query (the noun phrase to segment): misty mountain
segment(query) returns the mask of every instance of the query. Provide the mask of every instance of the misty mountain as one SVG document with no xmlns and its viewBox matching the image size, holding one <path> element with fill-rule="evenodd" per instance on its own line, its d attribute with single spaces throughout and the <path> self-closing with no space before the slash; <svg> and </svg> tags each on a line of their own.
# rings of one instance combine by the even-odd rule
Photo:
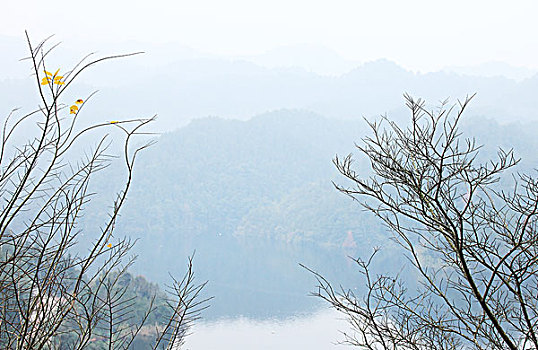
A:
<svg viewBox="0 0 538 350">
<path fill-rule="evenodd" d="M 457 73 L 463 75 L 487 77 L 503 77 L 512 79 L 517 81 L 521 81 L 525 79 L 530 78 L 535 75 L 538 71 L 524 67 L 519 67 L 510 65 L 504 62 L 496 61 L 491 61 L 485 63 L 469 66 L 454 66 L 446 67 L 444 71 Z"/>
<path fill-rule="evenodd" d="M 299 44 L 295 45 L 281 46 L 258 55 L 242 56 L 240 59 L 254 63 L 263 67 L 272 68 L 302 68 L 306 70 L 320 75 L 331 76 L 338 76 L 346 73 L 360 65 L 360 62 L 345 59 L 336 52 L 321 45 L 307 44 Z"/>
<path fill-rule="evenodd" d="M 358 232 L 367 227 L 355 214 L 356 205 L 335 191 L 331 181 L 338 176 L 331 161 L 335 154 L 349 151 L 355 140 L 365 133 L 363 122 L 336 122 L 308 112 L 283 110 L 258 116 L 248 121 L 227 120 L 212 118 L 197 120 L 175 132 L 162 135 L 159 142 L 141 155 L 132 191 L 121 215 L 129 219 L 117 227 L 141 237 L 150 226 L 154 242 L 162 235 L 162 241 L 171 242 L 170 231 L 179 238 L 191 235 L 217 235 L 250 236 L 298 242 L 307 240 L 323 244 L 341 245 L 348 230 Z"/>
<path fill-rule="evenodd" d="M 295 242 L 309 241 L 322 245 L 340 246 L 345 239 L 347 231 L 360 232 L 373 227 L 371 214 L 361 211 L 358 205 L 336 191 L 331 181 L 343 183 L 343 179 L 332 163 L 334 156 L 358 152 L 354 145 L 370 133 L 365 122 L 333 120 L 313 113 L 296 110 L 281 110 L 257 116 L 247 121 L 210 118 L 196 120 L 179 130 L 161 135 L 156 144 L 140 154 L 128 200 L 122 210 L 118 228 L 136 237 L 143 237 L 151 230 L 152 244 L 160 244 L 189 236 L 207 235 L 252 236 Z M 538 129 L 534 124 L 515 123 L 502 126 L 494 120 L 466 115 L 461 125 L 465 136 L 476 138 L 478 143 L 484 145 L 479 159 L 487 160 L 494 158 L 499 147 L 506 149 L 514 148 L 517 157 L 524 159 L 518 170 L 531 171 L 535 166 L 537 158 L 534 151 L 538 146 L 538 140 L 534 137 Z M 111 183 L 121 183 L 121 173 L 99 175 L 103 178 L 94 185 L 101 191 L 112 193 Z M 356 167 L 363 170 L 366 176 L 369 172 L 369 164 L 360 155 L 356 157 Z"/>
<path fill-rule="evenodd" d="M 169 281 L 168 271 L 177 277 L 181 276 L 187 256 L 196 251 L 195 265 L 200 280 L 211 280 L 206 293 L 217 297 L 205 315 L 211 317 L 247 315 L 251 317 L 285 317 L 293 313 L 311 311 L 318 301 L 307 296 L 315 282 L 312 276 L 297 264 L 302 263 L 325 272 L 336 280 L 350 282 L 355 267 L 348 256 L 363 256 L 370 253 L 374 246 L 385 246 L 379 260 L 400 267 L 398 256 L 390 253 L 394 244 L 386 240 L 385 230 L 372 215 L 361 211 L 357 204 L 335 190 L 330 180 L 338 180 L 337 172 L 331 162 L 336 153 L 346 154 L 353 150 L 353 142 L 366 133 L 364 121 L 334 121 L 309 112 L 293 110 L 282 110 L 257 116 L 247 121 L 208 118 L 193 121 L 187 126 L 159 137 L 157 144 L 142 152 L 137 162 L 131 190 L 118 219 L 115 236 L 127 236 L 139 240 L 132 251 L 140 256 L 132 270 L 162 284 Z M 96 176 L 93 187 L 98 194 L 85 212 L 83 233 L 91 234 L 107 211 L 113 197 L 114 185 L 123 182 L 122 173 L 113 167 Z"/>
<path fill-rule="evenodd" d="M 475 77 L 443 72 L 421 74 L 408 71 L 392 62 L 384 60 L 367 63 L 343 75 L 336 77 L 321 76 L 298 68 L 276 69 L 267 69 L 248 62 L 215 60 L 182 61 L 168 66 L 149 80 L 142 80 L 137 83 L 103 94 L 104 105 L 135 106 L 141 101 L 145 102 L 138 110 L 144 114 L 149 114 L 151 108 L 159 112 L 160 128 L 166 125 L 165 130 L 169 130 L 195 117 L 216 116 L 231 118 L 247 119 L 251 116 L 280 108 L 308 110 L 335 119 L 357 119 L 376 116 L 385 113 L 396 113 L 401 110 L 403 92 L 424 98 L 429 101 L 442 101 L 448 98 L 460 98 L 477 93 L 472 109 L 475 114 L 491 117 L 505 123 L 516 120 L 538 120 L 538 101 L 535 87 L 538 83 L 537 76 L 518 82 L 502 77 Z"/>
<path fill-rule="evenodd" d="M 136 165 L 132 186 L 117 223 L 116 236 L 128 236 L 138 240 L 133 251 L 140 256 L 133 270 L 161 283 L 168 281 L 168 271 L 180 276 L 186 257 L 196 251 L 196 266 L 202 280 L 211 280 L 207 295 L 216 295 L 220 298 L 208 312 L 214 316 L 248 315 L 264 317 L 279 312 L 284 315 L 312 307 L 312 301 L 304 298 L 315 281 L 297 265 L 303 263 L 349 284 L 355 268 L 347 256 L 366 257 L 375 246 L 384 248 L 375 261 L 381 266 L 398 268 L 406 264 L 395 243 L 387 239 L 391 235 L 380 221 L 349 198 L 336 191 L 331 182 L 347 184 L 331 162 L 335 155 L 356 154 L 355 168 L 363 175 L 369 174 L 370 165 L 358 153 L 354 145 L 369 133 L 364 121 L 334 120 L 309 112 L 294 110 L 281 110 L 253 117 L 247 121 L 208 118 L 195 120 L 179 130 L 161 135 L 155 145 L 141 153 Z M 517 171 L 532 172 L 538 159 L 534 150 L 538 149 L 537 127 L 532 124 L 517 123 L 502 125 L 493 120 L 466 114 L 461 124 L 465 137 L 476 137 L 478 143 L 483 145 L 480 160 L 495 159 L 498 147 L 515 148 L 516 156 L 524 158 Z M 98 194 L 85 214 L 83 232 L 89 234 L 96 229 L 110 206 L 115 186 L 123 181 L 121 172 L 113 167 L 97 175 L 92 185 Z M 513 185 L 509 175 L 502 184 L 506 189 Z"/>
<path fill-rule="evenodd" d="M 159 119 L 155 126 L 157 131 L 170 131 L 185 125 L 192 119 L 211 116 L 245 120 L 252 116 L 281 108 L 307 110 L 333 119 L 354 120 L 388 113 L 394 116 L 404 114 L 402 93 L 406 92 L 417 97 L 423 97 L 432 104 L 450 97 L 454 99 L 477 93 L 471 108 L 473 114 L 495 119 L 503 123 L 538 120 L 538 75 L 518 81 L 501 76 L 475 76 L 492 69 L 476 67 L 476 74 L 467 70 L 465 74 L 444 71 L 426 74 L 409 71 L 388 60 L 368 62 L 337 76 L 320 75 L 293 63 L 306 65 L 299 52 L 316 52 L 324 66 L 331 64 L 352 67 L 352 63 L 337 58 L 334 53 L 311 47 L 294 50 L 290 48 L 278 50 L 257 58 L 246 57 L 242 60 L 225 59 L 196 53 L 182 47 L 159 47 L 150 47 L 147 54 L 106 62 L 84 73 L 62 102 L 69 104 L 74 99 L 83 98 L 96 90 L 100 91 L 86 107 L 82 116 L 92 122 L 158 115 Z M 29 68 L 16 79 L 11 78 L 0 81 L 0 95 L 5 96 L 0 103 L 0 113 L 5 115 L 14 107 L 34 108 L 38 105 Z M 78 61 L 74 57 L 61 52 L 52 56 L 50 64 L 64 70 Z M 23 67 L 26 62 L 16 62 L 17 67 Z M 278 66 L 280 61 L 285 67 Z"/>
</svg>

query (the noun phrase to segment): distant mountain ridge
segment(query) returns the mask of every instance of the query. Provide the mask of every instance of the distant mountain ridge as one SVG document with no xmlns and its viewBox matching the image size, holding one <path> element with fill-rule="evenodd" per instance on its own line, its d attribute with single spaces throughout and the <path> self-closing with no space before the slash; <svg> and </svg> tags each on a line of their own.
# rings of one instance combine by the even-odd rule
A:
<svg viewBox="0 0 538 350">
<path fill-rule="evenodd" d="M 480 64 L 468 66 L 453 66 L 445 67 L 442 71 L 452 72 L 464 75 L 487 77 L 503 77 L 518 81 L 522 81 L 530 78 L 537 74 L 538 74 L 538 70 L 524 67 L 513 66 L 504 62 L 496 61 L 491 61 Z"/>
<path fill-rule="evenodd" d="M 82 75 L 79 83 L 71 89 L 77 96 L 66 96 L 66 99 L 84 97 L 96 89 L 100 90 L 80 117 L 96 121 L 158 115 L 158 120 L 154 127 L 158 131 L 170 131 L 185 125 L 192 119 L 210 116 L 246 120 L 252 116 L 279 109 L 297 109 L 311 111 L 333 119 L 359 119 L 387 113 L 394 115 L 403 113 L 403 93 L 425 98 L 433 104 L 449 97 L 454 99 L 477 93 L 470 112 L 475 115 L 491 117 L 501 122 L 538 120 L 538 75 L 518 81 L 499 76 L 483 77 L 445 71 L 430 73 L 418 73 L 407 70 L 388 60 L 368 62 L 337 76 L 323 76 L 296 65 L 266 67 L 246 57 L 242 60 L 224 59 L 209 55 L 198 55 L 183 48 L 173 49 L 154 48 L 155 53 L 105 63 Z M 13 107 L 36 108 L 34 79 L 28 74 L 18 79 L 3 80 L 0 84 L 0 94 L 5 97 L 0 102 L 0 113 L 6 115 Z M 353 65 L 337 59 L 333 52 L 324 56 L 327 63 Z M 62 56 L 54 58 L 53 64 L 63 66 L 75 61 Z M 276 54 L 285 62 L 285 51 Z M 15 47 L 11 41 L 6 47 Z M 163 57 L 170 51 L 171 57 Z M 292 64 L 296 58 L 290 57 Z M 17 62 L 18 67 L 25 62 Z"/>
</svg>

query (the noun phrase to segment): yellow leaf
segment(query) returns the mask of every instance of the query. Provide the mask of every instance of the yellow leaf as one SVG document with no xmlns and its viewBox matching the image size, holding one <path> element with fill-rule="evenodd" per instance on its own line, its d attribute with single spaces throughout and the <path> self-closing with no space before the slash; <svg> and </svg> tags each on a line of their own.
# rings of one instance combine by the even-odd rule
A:
<svg viewBox="0 0 538 350">
<path fill-rule="evenodd" d="M 108 243 L 110 244 L 107 244 L 107 247 L 110 248 L 112 247 L 112 244 Z"/>
<path fill-rule="evenodd" d="M 63 85 L 65 83 L 60 80 L 64 77 L 62 76 L 55 76 L 54 81 L 55 84 L 59 85 Z"/>
<path fill-rule="evenodd" d="M 82 99 L 78 99 L 78 101 L 77 99 L 75 103 L 80 104 L 84 103 L 83 102 L 83 100 Z"/>
<path fill-rule="evenodd" d="M 54 74 L 55 77 L 58 73 L 60 69 L 58 69 Z"/>
<path fill-rule="evenodd" d="M 110 124 L 115 124 L 119 123 L 119 121 L 110 121 Z"/>
<path fill-rule="evenodd" d="M 46 77 L 44 77 L 43 79 L 42 77 L 41 85 L 46 85 L 50 83 L 50 79 Z"/>
<path fill-rule="evenodd" d="M 45 74 L 48 76 L 52 77 L 53 76 L 52 73 L 48 72 L 49 71 L 44 70 Z"/>
</svg>

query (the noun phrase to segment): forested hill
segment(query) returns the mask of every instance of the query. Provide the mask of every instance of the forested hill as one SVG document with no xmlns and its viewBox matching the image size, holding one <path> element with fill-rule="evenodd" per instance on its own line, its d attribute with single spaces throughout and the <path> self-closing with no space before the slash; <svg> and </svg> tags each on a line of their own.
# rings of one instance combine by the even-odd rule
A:
<svg viewBox="0 0 538 350">
<path fill-rule="evenodd" d="M 133 250 L 140 257 L 131 270 L 165 286 L 170 280 L 168 272 L 178 279 L 183 274 L 186 257 L 196 250 L 195 265 L 199 280 L 211 281 L 204 295 L 216 297 L 205 317 L 229 317 L 243 315 L 254 317 L 285 317 L 309 310 L 315 305 L 315 300 L 306 297 L 314 284 L 313 277 L 297 264 L 302 263 L 313 268 L 319 268 L 338 280 L 350 279 L 352 267 L 347 257 L 368 254 L 372 248 L 387 241 L 382 228 L 373 216 L 363 212 L 357 204 L 335 190 L 331 181 L 340 179 L 331 161 L 336 154 L 346 154 L 353 150 L 353 143 L 366 133 L 364 122 L 339 122 L 306 112 L 284 110 L 255 117 L 248 121 L 224 120 L 216 118 L 197 120 L 175 132 L 160 135 L 156 144 L 142 152 L 136 164 L 133 182 L 125 205 L 121 210 L 115 233 L 117 237 L 128 236 L 139 239 Z M 96 177 L 93 187 L 98 196 L 93 197 L 90 209 L 85 212 L 84 232 L 95 230 L 111 202 L 114 185 L 122 182 L 122 176 L 112 167 Z"/>
<path fill-rule="evenodd" d="M 119 228 L 137 236 L 151 235 L 153 243 L 179 244 L 185 236 L 212 235 L 255 236 L 295 242 L 308 240 L 322 244 L 341 245 L 347 236 L 347 231 L 362 232 L 371 225 L 366 222 L 373 220 L 369 215 L 361 215 L 356 204 L 335 191 L 331 181 L 339 179 L 331 161 L 337 153 L 346 154 L 353 150 L 353 142 L 365 134 L 364 122 L 335 122 L 310 113 L 285 110 L 262 115 L 245 122 L 212 118 L 193 121 L 190 125 L 175 132 L 163 135 L 155 145 L 141 155 L 130 195 L 123 211 Z"/>
<path fill-rule="evenodd" d="M 133 183 L 117 224 L 115 236 L 128 236 L 139 239 L 133 250 L 140 256 L 132 271 L 144 274 L 153 281 L 165 284 L 169 280 L 168 271 L 178 278 L 183 273 L 186 257 L 196 251 L 195 265 L 201 280 L 211 280 L 207 295 L 218 296 L 208 313 L 214 316 L 250 315 L 256 317 L 273 317 L 277 312 L 285 316 L 308 309 L 312 303 L 306 296 L 315 283 L 305 271 L 299 268 L 298 263 L 320 269 L 335 280 L 345 281 L 354 276 L 348 256 L 366 257 L 374 246 L 385 247 L 375 260 L 380 264 L 400 268 L 405 261 L 396 261 L 395 245 L 378 219 L 335 189 L 331 181 L 345 185 L 345 180 L 336 170 L 332 162 L 335 155 L 356 154 L 355 170 L 367 175 L 371 165 L 362 160 L 354 144 L 370 134 L 364 121 L 336 121 L 303 111 L 280 110 L 243 121 L 214 118 L 199 119 L 176 131 L 158 136 L 156 144 L 142 152 L 135 165 Z M 498 125 L 495 121 L 473 116 L 472 109 L 462 120 L 462 130 L 465 136 L 476 136 L 478 143 L 485 144 L 482 159 L 494 158 L 498 147 L 515 148 L 516 154 L 524 159 L 520 169 L 527 172 L 536 167 L 538 143 L 536 126 L 531 124 Z M 94 231 L 111 204 L 112 195 L 124 179 L 114 166 L 97 175 L 92 188 L 97 193 L 84 217 L 84 234 Z M 513 182 L 507 177 L 506 186 Z"/>
<path fill-rule="evenodd" d="M 291 242 L 311 241 L 317 244 L 339 246 L 346 240 L 349 230 L 356 236 L 365 235 L 372 239 L 370 232 L 383 230 L 376 219 L 362 210 L 357 204 L 335 190 L 331 181 L 342 183 L 344 179 L 336 171 L 332 161 L 336 154 L 345 155 L 358 152 L 354 145 L 369 133 L 365 121 L 335 121 L 311 113 L 293 110 L 280 110 L 255 117 L 248 121 L 226 120 L 215 118 L 199 119 L 174 132 L 163 134 L 155 145 L 141 153 L 136 165 L 134 181 L 117 227 L 119 232 L 141 238 L 145 246 L 179 247 L 186 237 L 199 236 L 246 236 L 270 238 Z M 484 144 L 483 155 L 494 158 L 497 147 L 509 148 L 514 147 L 517 155 L 523 157 L 525 169 L 533 168 L 537 158 L 534 150 L 538 147 L 535 126 L 515 124 L 502 126 L 493 121 L 467 114 L 462 123 L 465 135 L 477 137 L 479 143 Z M 121 177 L 111 181 L 114 175 L 108 174 L 95 184 L 97 191 L 111 190 L 109 183 L 121 182 Z M 367 173 L 369 163 L 355 164 Z M 152 237 L 146 243 L 144 237 Z"/>
</svg>

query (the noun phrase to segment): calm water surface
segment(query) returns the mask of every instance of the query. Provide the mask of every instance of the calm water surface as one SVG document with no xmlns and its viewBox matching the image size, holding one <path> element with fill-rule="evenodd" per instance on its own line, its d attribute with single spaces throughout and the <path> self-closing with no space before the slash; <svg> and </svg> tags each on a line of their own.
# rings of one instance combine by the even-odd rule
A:
<svg viewBox="0 0 538 350">
<path fill-rule="evenodd" d="M 258 321 L 246 318 L 227 319 L 211 322 L 202 322 L 193 327 L 193 332 L 187 339 L 183 349 L 194 350 L 198 349 L 233 350 L 263 350 L 267 349 L 290 350 L 317 350 L 348 349 L 348 346 L 336 344 L 344 339 L 340 331 L 346 331 L 350 328 L 340 314 L 333 310 L 323 309 L 312 315 L 281 320 L 268 320 Z"/>
<path fill-rule="evenodd" d="M 335 344 L 344 339 L 340 331 L 346 331 L 349 327 L 341 314 L 328 308 L 326 302 L 309 295 L 315 289 L 317 282 L 314 276 L 298 264 L 301 263 L 319 272 L 336 286 L 342 285 L 359 293 L 364 283 L 355 263 L 350 257 L 365 257 L 371 253 L 371 248 L 358 246 L 353 249 L 321 247 L 312 243 L 293 244 L 282 242 L 234 238 L 217 235 L 213 237 L 200 237 L 185 241 L 185 246 L 172 250 L 163 248 L 159 262 L 139 260 L 137 264 L 138 272 L 157 279 L 159 283 L 166 284 L 169 278 L 168 272 L 179 278 L 184 273 L 186 257 L 196 250 L 194 265 L 198 281 L 209 281 L 204 293 L 206 297 L 213 296 L 209 308 L 202 313 L 202 319 L 195 324 L 184 349 L 252 350 L 259 349 L 344 349 L 349 347 Z M 397 261 L 394 254 L 378 254 L 385 270 L 387 266 L 402 267 L 402 261 Z"/>
<path fill-rule="evenodd" d="M 163 249 L 158 262 L 140 259 L 135 266 L 138 272 L 163 285 L 170 281 L 169 273 L 178 278 L 184 274 L 187 256 L 195 251 L 194 268 L 198 282 L 209 281 L 204 291 L 204 296 L 213 297 L 210 308 L 204 311 L 203 316 L 206 320 L 213 321 L 223 318 L 231 318 L 246 317 L 257 320 L 274 319 L 287 319 L 305 314 L 312 314 L 325 305 L 322 301 L 309 295 L 315 288 L 318 283 L 312 274 L 298 264 L 304 265 L 319 272 L 337 286 L 341 284 L 349 288 L 359 288 L 363 283 L 355 263 L 349 257 L 363 254 L 358 249 L 324 248 L 311 243 L 293 244 L 282 242 L 255 240 L 239 240 L 232 237 L 215 236 L 194 239 L 185 243 L 185 246 L 173 251 Z"/>
</svg>

